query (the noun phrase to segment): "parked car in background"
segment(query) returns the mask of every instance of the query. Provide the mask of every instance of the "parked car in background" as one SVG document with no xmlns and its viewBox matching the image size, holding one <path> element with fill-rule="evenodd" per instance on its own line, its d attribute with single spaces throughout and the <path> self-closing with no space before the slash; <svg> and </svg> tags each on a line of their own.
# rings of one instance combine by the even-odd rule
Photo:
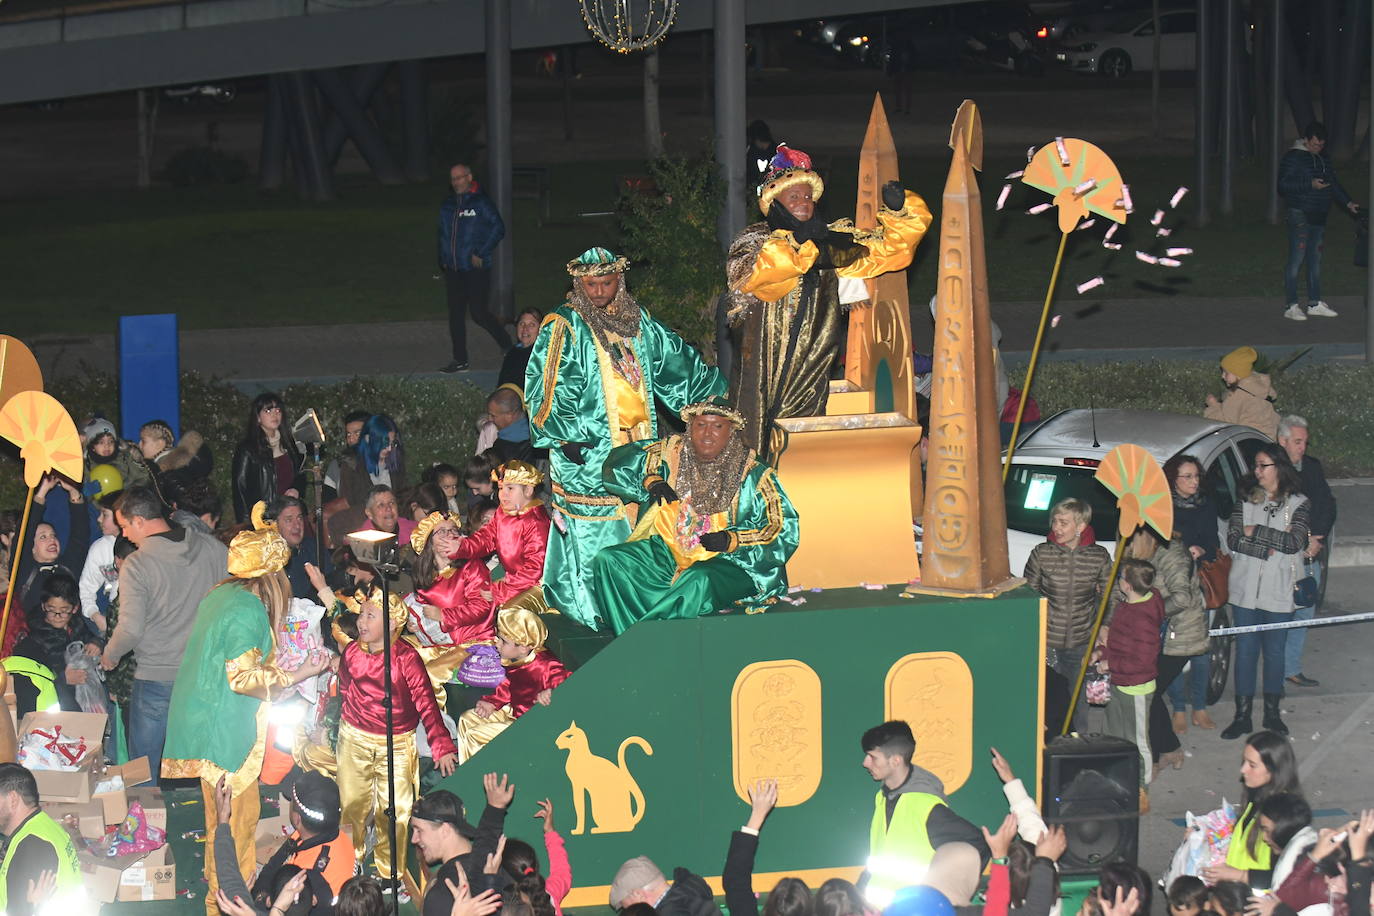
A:
<svg viewBox="0 0 1374 916">
<path fill-rule="evenodd" d="M 966 52 L 974 61 L 1027 76 L 1043 75 L 1048 46 L 1048 30 L 1044 19 L 1035 15 L 1024 3 L 991 1 L 952 7 L 954 27 L 963 35 Z"/>
<path fill-rule="evenodd" d="M 164 87 L 162 91 L 164 98 L 187 104 L 196 101 L 208 101 L 221 105 L 229 105 L 236 98 L 236 89 L 233 83 L 224 82 L 222 83 L 199 83 Z"/>
<path fill-rule="evenodd" d="M 1113 78 L 1124 78 L 1134 70 L 1151 71 L 1153 66 L 1154 20 L 1149 13 L 1127 13 L 1102 31 L 1079 34 L 1067 39 L 1055 57 L 1076 72 L 1098 74 Z M 1189 70 L 1195 68 L 1197 11 L 1184 9 L 1161 12 L 1160 18 L 1160 70 Z"/>
</svg>

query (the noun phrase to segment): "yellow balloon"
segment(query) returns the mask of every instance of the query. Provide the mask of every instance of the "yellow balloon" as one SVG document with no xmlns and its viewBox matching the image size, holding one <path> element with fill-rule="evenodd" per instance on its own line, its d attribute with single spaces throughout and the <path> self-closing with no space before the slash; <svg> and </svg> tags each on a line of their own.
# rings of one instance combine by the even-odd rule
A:
<svg viewBox="0 0 1374 916">
<path fill-rule="evenodd" d="M 94 466 L 90 473 L 91 479 L 100 484 L 99 490 L 94 494 L 97 499 L 123 489 L 124 483 L 120 471 L 114 466 L 110 464 L 100 464 Z"/>
</svg>

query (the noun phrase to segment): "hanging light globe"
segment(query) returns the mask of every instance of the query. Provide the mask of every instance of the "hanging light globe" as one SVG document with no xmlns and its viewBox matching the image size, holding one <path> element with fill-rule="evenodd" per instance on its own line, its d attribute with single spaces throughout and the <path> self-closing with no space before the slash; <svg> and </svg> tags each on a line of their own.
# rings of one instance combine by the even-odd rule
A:
<svg viewBox="0 0 1374 916">
<path fill-rule="evenodd" d="M 608 48 L 620 53 L 628 53 L 647 49 L 662 39 L 673 25 L 679 0 L 580 0 L 581 11 L 588 30 Z"/>
</svg>

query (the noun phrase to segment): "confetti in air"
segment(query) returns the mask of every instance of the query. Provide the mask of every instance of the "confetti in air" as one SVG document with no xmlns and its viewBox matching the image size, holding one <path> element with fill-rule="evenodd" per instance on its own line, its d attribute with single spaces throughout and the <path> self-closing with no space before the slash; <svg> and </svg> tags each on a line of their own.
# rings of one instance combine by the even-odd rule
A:
<svg viewBox="0 0 1374 916">
<path fill-rule="evenodd" d="M 1185 256 L 1193 254 L 1193 249 L 1186 247 L 1172 247 L 1167 249 L 1166 253 L 1169 257 L 1174 258 Z"/>
<path fill-rule="evenodd" d="M 1071 162 L 1063 137 L 1055 137 L 1055 143 L 1060 161 L 1063 166 L 1069 166 Z"/>
<path fill-rule="evenodd" d="M 1122 195 L 1121 202 L 1123 207 L 1128 214 L 1133 213 L 1133 204 L 1130 193 L 1129 185 L 1122 184 Z"/>
<path fill-rule="evenodd" d="M 1095 219 L 1088 219 L 1076 227 L 1077 230 L 1084 230 L 1089 228 L 1095 225 Z"/>
<path fill-rule="evenodd" d="M 1045 203 L 1037 204 L 1029 209 L 1028 214 L 1037 215 L 1046 211 L 1053 205 L 1047 202 Z"/>
<path fill-rule="evenodd" d="M 1104 240 L 1110 240 L 1119 228 L 1120 224 L 1114 222 L 1108 229 L 1104 236 Z"/>
<path fill-rule="evenodd" d="M 1002 189 L 997 200 L 996 206 L 996 210 L 1002 210 L 1009 195 L 1012 188 L 1012 184 L 1005 184 Z"/>
<path fill-rule="evenodd" d="M 1053 328 L 1057 327 L 1061 320 L 1062 316 L 1056 313 L 1051 320 L 1051 327 Z"/>
<path fill-rule="evenodd" d="M 1151 264 L 1156 264 L 1160 261 L 1158 258 L 1145 252 L 1139 251 L 1134 252 L 1137 259 L 1143 262 Z"/>
<path fill-rule="evenodd" d="M 1017 170 L 1006 175 L 1004 180 L 1009 180 L 1007 181 L 1018 179 L 1024 176 L 1024 170 Z"/>
<path fill-rule="evenodd" d="M 1161 209 L 1157 209 L 1151 219 L 1151 225 L 1158 226 L 1161 224 L 1164 217 L 1164 211 Z"/>
<path fill-rule="evenodd" d="M 1033 158 L 1036 151 L 1036 146 L 1029 146 L 1027 150 L 1026 158 L 1028 163 L 1032 161 Z"/>
<path fill-rule="evenodd" d="M 1172 231 L 1170 228 L 1160 226 L 1156 232 L 1156 237 L 1162 238 L 1166 238 L 1170 236 Z"/>
<path fill-rule="evenodd" d="M 1173 268 L 1182 266 L 1182 262 L 1176 259 L 1167 257 L 1162 257 L 1157 259 L 1157 265 Z"/>
<path fill-rule="evenodd" d="M 1097 180 L 1094 178 L 1090 178 L 1077 185 L 1074 189 L 1074 194 L 1080 197 L 1088 193 L 1097 187 Z"/>
<path fill-rule="evenodd" d="M 1105 281 L 1100 275 L 1082 283 L 1077 286 L 1077 291 L 1080 295 L 1092 289 L 1103 286 Z M 1056 324 L 1058 317 L 1056 316 Z"/>
<path fill-rule="evenodd" d="M 1104 241 L 1103 243 L 1103 247 L 1110 250 L 1121 250 L 1123 246 L 1121 243 L 1115 243 Z"/>
<path fill-rule="evenodd" d="M 1188 191 L 1188 188 L 1184 187 L 1179 187 L 1171 198 L 1170 203 L 1171 209 L 1176 208 Z"/>
</svg>

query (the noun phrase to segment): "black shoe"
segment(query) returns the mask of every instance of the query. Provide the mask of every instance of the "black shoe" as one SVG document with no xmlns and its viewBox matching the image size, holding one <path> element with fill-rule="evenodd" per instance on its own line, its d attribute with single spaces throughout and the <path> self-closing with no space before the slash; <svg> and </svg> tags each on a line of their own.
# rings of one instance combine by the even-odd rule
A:
<svg viewBox="0 0 1374 916">
<path fill-rule="evenodd" d="M 1319 681 L 1308 677 L 1301 672 L 1285 679 L 1290 684 L 1301 687 L 1312 687 L 1319 686 Z"/>
<path fill-rule="evenodd" d="M 1235 716 L 1233 720 L 1221 733 L 1221 738 L 1229 740 L 1247 735 L 1253 731 L 1252 710 L 1253 696 L 1236 696 L 1235 701 Z"/>
<path fill-rule="evenodd" d="M 1289 729 L 1280 717 L 1280 702 L 1283 694 L 1266 694 L 1264 696 L 1264 714 L 1262 724 L 1265 729 L 1272 731 L 1282 736 L 1288 736 Z"/>
<path fill-rule="evenodd" d="M 468 370 L 470 364 L 466 361 L 462 361 L 454 360 L 439 369 L 440 372 L 451 374 Z"/>
</svg>

